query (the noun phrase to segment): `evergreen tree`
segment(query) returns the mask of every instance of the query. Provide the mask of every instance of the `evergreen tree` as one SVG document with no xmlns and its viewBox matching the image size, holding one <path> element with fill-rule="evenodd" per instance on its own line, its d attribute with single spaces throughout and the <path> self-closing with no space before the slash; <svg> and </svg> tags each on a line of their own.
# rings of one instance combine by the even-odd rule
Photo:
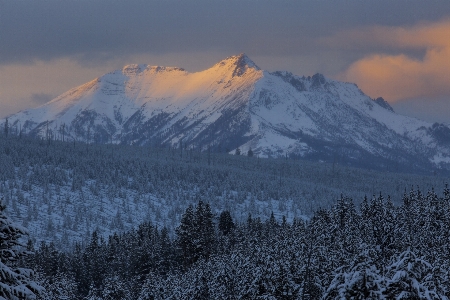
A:
<svg viewBox="0 0 450 300">
<path fill-rule="evenodd" d="M 195 215 L 194 226 L 194 231 L 196 254 L 197 259 L 201 257 L 202 258 L 208 259 L 213 250 L 214 245 L 215 235 L 213 220 L 213 216 L 210 207 L 208 203 L 204 204 L 201 200 L 199 202 L 196 209 Z"/>
<path fill-rule="evenodd" d="M 173 242 L 170 238 L 168 229 L 165 227 L 161 230 L 157 262 L 157 269 L 159 270 L 160 274 L 164 276 L 164 275 L 168 274 L 171 270 L 177 269 L 177 264 L 176 259 Z"/>
<path fill-rule="evenodd" d="M 177 236 L 177 244 L 181 252 L 181 257 L 184 270 L 186 270 L 189 266 L 195 262 L 196 252 L 195 242 L 194 219 L 194 210 L 192 205 L 190 204 L 182 216 L 179 227 L 178 226 L 176 230 Z"/>
<path fill-rule="evenodd" d="M 110 276 L 112 277 L 108 277 L 105 279 L 104 286 L 102 292 L 102 300 L 124 300 L 131 299 L 124 286 L 123 280 L 122 280 L 117 276 Z"/>
<path fill-rule="evenodd" d="M 35 299 L 37 294 L 43 289 L 33 281 L 32 278 L 34 274 L 33 270 L 19 267 L 18 262 L 27 254 L 24 249 L 25 245 L 20 242 L 20 238 L 27 233 L 26 229 L 12 222 L 4 213 L 5 207 L 1 198 L 0 201 L 0 299 Z"/>
<path fill-rule="evenodd" d="M 416 256 L 416 254 L 408 248 L 408 249 L 399 255 L 398 259 L 389 266 L 387 276 L 388 276 L 386 290 L 382 293 L 389 299 L 443 299 L 442 295 L 438 295 L 431 284 L 427 281 L 432 281 L 432 266 L 426 261 Z"/>
<path fill-rule="evenodd" d="M 321 297 L 323 293 L 324 285 L 323 281 L 328 281 L 328 277 L 324 279 L 323 272 L 330 273 L 327 258 L 329 256 L 328 247 L 325 245 L 330 245 L 332 241 L 332 237 L 330 234 L 330 228 L 332 228 L 331 220 L 328 212 L 322 209 L 317 212 L 307 227 L 301 226 L 302 223 L 297 223 L 292 226 L 296 229 L 300 229 L 298 233 L 304 233 L 305 239 L 304 241 L 300 240 L 299 243 L 304 244 L 303 251 L 303 258 L 304 262 L 300 264 L 300 268 L 298 274 L 299 279 L 298 282 L 302 284 L 301 295 L 301 299 L 317 299 Z"/>
<path fill-rule="evenodd" d="M 77 291 L 77 285 L 73 277 L 64 273 L 59 273 L 50 278 L 46 277 L 42 278 L 40 281 L 45 289 L 38 297 L 39 300 L 62 300 L 60 299 L 69 300 L 78 300 Z"/>
<path fill-rule="evenodd" d="M 92 235 L 90 243 L 86 249 L 84 253 L 84 261 L 87 267 L 87 272 L 89 280 L 91 285 L 93 285 L 94 289 L 91 289 L 92 292 L 100 290 L 105 276 L 105 270 L 106 266 L 102 249 L 102 243 L 99 243 L 98 233 L 95 230 Z"/>
<path fill-rule="evenodd" d="M 90 279 L 87 266 L 84 260 L 84 252 L 80 243 L 76 243 L 71 259 L 71 266 L 72 272 L 74 276 L 75 281 L 77 284 L 77 294 L 83 297 L 89 293 L 90 283 Z"/>
<path fill-rule="evenodd" d="M 133 267 L 134 271 L 134 275 L 138 276 L 139 280 L 142 282 L 144 281 L 147 274 L 153 269 L 156 264 L 157 256 L 161 256 L 154 252 L 160 240 L 158 230 L 148 223 L 144 223 L 139 225 L 138 229 L 132 237 L 131 250 L 131 263 Z"/>
<path fill-rule="evenodd" d="M 226 235 L 232 231 L 235 226 L 230 213 L 227 209 L 220 214 L 219 219 L 218 227 L 220 231 L 224 235 Z"/>
<path fill-rule="evenodd" d="M 352 263 L 349 267 L 341 266 L 335 272 L 334 278 L 322 299 L 365 299 L 370 300 L 381 299 L 385 284 L 385 280 L 378 269 L 377 270 L 373 260 L 375 256 L 367 245 L 361 245 L 361 252 Z"/>
<path fill-rule="evenodd" d="M 332 217 L 334 220 L 335 231 L 334 233 L 338 239 L 333 250 L 337 251 L 337 255 L 347 255 L 347 258 L 350 258 L 357 254 L 358 248 L 357 248 L 361 243 L 360 237 L 358 233 L 360 228 L 360 217 L 357 213 L 352 199 L 341 195 L 341 197 L 332 209 Z"/>
</svg>

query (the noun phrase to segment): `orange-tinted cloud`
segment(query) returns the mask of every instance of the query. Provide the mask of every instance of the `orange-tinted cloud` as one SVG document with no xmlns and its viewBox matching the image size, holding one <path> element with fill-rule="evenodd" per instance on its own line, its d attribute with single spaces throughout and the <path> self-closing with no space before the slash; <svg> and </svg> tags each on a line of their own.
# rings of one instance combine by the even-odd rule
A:
<svg viewBox="0 0 450 300">
<path fill-rule="evenodd" d="M 435 98 L 450 97 L 450 20 L 430 24 L 420 24 L 409 28 L 391 27 L 376 27 L 353 31 L 344 32 L 328 40 L 329 44 L 335 42 L 341 47 L 358 47 L 365 48 L 372 47 L 379 50 L 351 64 L 346 71 L 339 75 L 340 79 L 357 83 L 362 90 L 373 97 L 383 96 L 387 100 L 392 102 L 405 99 L 418 98 L 424 98 L 431 99 Z M 424 56 L 418 59 L 405 54 L 412 50 L 424 50 Z M 395 55 L 383 53 L 383 49 L 400 53 Z"/>
</svg>

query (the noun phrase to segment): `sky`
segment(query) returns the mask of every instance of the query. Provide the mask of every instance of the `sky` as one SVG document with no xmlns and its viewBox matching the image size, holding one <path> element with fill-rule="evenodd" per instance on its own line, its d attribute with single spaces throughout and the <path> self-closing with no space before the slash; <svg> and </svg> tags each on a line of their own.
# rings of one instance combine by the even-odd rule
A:
<svg viewBox="0 0 450 300">
<path fill-rule="evenodd" d="M 0 118 L 21 110 L 39 106 L 66 91 L 111 71 L 132 63 L 181 67 L 190 72 L 200 71 L 229 56 L 245 52 L 261 69 L 270 71 L 285 70 L 301 76 L 322 73 L 328 78 L 356 83 L 371 98 L 382 97 L 390 103 L 397 112 L 430 121 L 450 123 L 450 1 L 446 0 L 326 0 L 128 0 L 0 0 Z"/>
</svg>

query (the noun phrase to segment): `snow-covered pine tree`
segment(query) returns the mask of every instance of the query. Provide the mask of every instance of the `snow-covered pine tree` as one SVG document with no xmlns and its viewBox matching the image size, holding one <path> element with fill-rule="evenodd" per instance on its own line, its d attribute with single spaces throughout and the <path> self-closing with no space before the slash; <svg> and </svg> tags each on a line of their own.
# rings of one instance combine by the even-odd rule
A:
<svg viewBox="0 0 450 300">
<path fill-rule="evenodd" d="M 337 238 L 337 242 L 334 250 L 337 251 L 338 255 L 346 255 L 351 257 L 358 253 L 357 245 L 361 245 L 357 232 L 359 232 L 359 225 L 361 221 L 352 199 L 348 197 L 343 197 L 341 194 L 341 197 L 333 207 L 331 211 L 333 220 L 336 227 L 334 234 Z"/>
<path fill-rule="evenodd" d="M 199 201 L 195 215 L 195 228 L 197 256 L 203 258 L 208 259 L 213 250 L 214 246 L 215 237 L 215 233 L 213 221 L 213 215 L 209 203 L 204 204 L 202 201 Z"/>
<path fill-rule="evenodd" d="M 323 289 L 332 281 L 333 263 L 330 258 L 333 254 L 327 245 L 333 244 L 335 239 L 331 229 L 334 228 L 330 212 L 322 208 L 321 210 L 317 211 L 306 228 L 305 253 L 305 263 L 303 273 L 304 273 L 301 294 L 303 299 L 319 299 L 325 290 Z"/>
<path fill-rule="evenodd" d="M 176 260 L 176 251 L 174 251 L 174 246 L 172 241 L 169 235 L 169 231 L 165 226 L 161 231 L 159 244 L 157 251 L 158 257 L 157 255 L 156 267 L 162 276 L 170 272 L 177 265 Z"/>
<path fill-rule="evenodd" d="M 20 239 L 27 234 L 26 229 L 17 224 L 13 223 L 4 212 L 6 207 L 2 204 L 4 200 L 0 199 L 0 300 L 29 299 L 35 299 L 37 294 L 43 289 L 40 286 L 34 282 L 32 278 L 34 274 L 34 270 L 18 267 L 18 261 L 26 255 L 25 246 Z"/>
<path fill-rule="evenodd" d="M 219 222 L 218 227 L 220 231 L 223 235 L 227 235 L 235 226 L 235 225 L 231 216 L 230 212 L 227 210 L 223 211 L 222 211 L 219 217 Z"/>
<path fill-rule="evenodd" d="M 395 249 L 394 234 L 395 223 L 394 208 L 389 196 L 386 202 L 381 194 L 377 197 L 373 196 L 368 205 L 364 210 L 364 201 L 362 205 L 361 214 L 362 219 L 361 226 L 363 231 L 361 235 L 362 239 L 369 245 L 373 245 L 377 252 L 378 258 L 374 260 L 377 265 L 376 267 L 383 273 L 383 269 L 393 254 Z"/>
<path fill-rule="evenodd" d="M 184 214 L 182 215 L 179 227 L 178 226 L 176 230 L 177 238 L 177 244 L 181 251 L 182 257 L 182 263 L 185 270 L 193 263 L 195 262 L 195 247 L 194 240 L 195 236 L 194 229 L 194 210 L 192 205 L 189 205 Z"/>
<path fill-rule="evenodd" d="M 450 299 L 450 267 L 447 261 L 440 261 L 438 258 L 433 264 L 433 268 L 430 273 L 426 276 L 424 280 L 426 285 L 428 289 L 433 291 L 439 295 L 440 295 L 442 300 L 446 300 Z"/>
<path fill-rule="evenodd" d="M 335 276 L 322 299 L 366 299 L 368 300 L 383 299 L 382 291 L 384 290 L 385 280 L 376 267 L 373 259 L 376 258 L 376 254 L 368 245 L 363 244 L 359 253 L 351 264 L 350 266 L 340 266 L 335 272 Z"/>
<path fill-rule="evenodd" d="M 94 289 L 90 288 L 92 292 L 96 291 L 101 290 L 102 285 L 105 275 L 105 269 L 106 267 L 104 253 L 102 253 L 103 244 L 102 239 L 99 240 L 98 234 L 95 230 L 92 235 L 91 240 L 85 251 L 83 259 L 86 267 L 91 286 L 93 283 Z"/>
<path fill-rule="evenodd" d="M 115 275 L 107 277 L 104 281 L 104 285 L 101 298 L 104 300 L 114 300 L 119 299 L 126 300 L 131 299 L 129 293 L 124 285 L 123 280 L 116 275 Z"/>
<path fill-rule="evenodd" d="M 155 264 L 155 258 L 154 256 L 158 257 L 159 255 L 152 254 L 154 246 L 156 246 L 159 242 L 159 234 L 157 230 L 149 223 L 144 223 L 138 226 L 138 230 L 132 235 L 132 240 L 130 244 L 131 263 L 134 274 L 129 275 L 137 276 L 141 282 L 144 282 L 146 276 L 151 270 Z"/>
<path fill-rule="evenodd" d="M 59 273 L 54 276 L 50 279 L 46 278 L 41 274 L 38 273 L 38 277 L 40 274 L 43 278 L 38 278 L 39 282 L 45 287 L 45 291 L 40 294 L 37 299 L 42 300 L 74 300 L 78 299 L 77 292 L 77 285 L 73 277 L 73 276 L 63 273 Z"/>
<path fill-rule="evenodd" d="M 387 283 L 386 288 L 383 293 L 388 299 L 447 299 L 444 295 L 440 295 L 435 289 L 432 270 L 432 265 L 415 254 L 409 247 L 408 249 L 399 255 L 397 260 L 392 263 L 388 268 L 387 277 Z"/>
</svg>

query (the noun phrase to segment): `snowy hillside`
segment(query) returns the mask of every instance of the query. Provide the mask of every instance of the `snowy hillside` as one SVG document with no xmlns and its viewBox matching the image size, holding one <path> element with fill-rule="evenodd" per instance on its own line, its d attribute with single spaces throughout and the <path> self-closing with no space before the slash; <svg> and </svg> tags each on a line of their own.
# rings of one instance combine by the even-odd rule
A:
<svg viewBox="0 0 450 300">
<path fill-rule="evenodd" d="M 49 138 L 104 143 L 117 143 L 182 147 L 186 149 L 193 149 L 233 152 L 238 148 L 245 154 L 251 148 L 255 154 L 263 157 L 290 156 L 300 156 L 316 160 L 333 161 L 338 157 L 345 157 L 348 164 L 383 169 L 390 165 L 408 166 L 411 170 L 422 171 L 432 166 L 450 170 L 450 129 L 447 125 L 427 122 L 397 114 L 392 109 L 382 98 L 374 100 L 366 95 L 354 84 L 335 81 L 318 74 L 311 77 L 300 77 L 287 72 L 267 72 L 262 70 L 243 53 L 221 61 L 205 71 L 191 73 L 179 68 L 142 65 L 129 65 L 120 70 L 112 72 L 67 92 L 38 108 L 20 112 L 7 118 L 11 130 L 21 128 L 23 133 Z"/>
<path fill-rule="evenodd" d="M 8 215 L 28 229 L 34 241 L 52 241 L 63 249 L 75 241 L 87 241 L 94 230 L 103 236 L 133 228 L 145 221 L 150 221 L 160 228 L 167 227 L 172 234 L 186 207 L 201 200 L 210 204 L 214 214 L 229 209 L 236 221 L 245 222 L 249 213 L 264 220 L 273 212 L 279 221 L 284 214 L 288 221 L 310 215 L 319 208 L 329 207 L 342 193 L 354 199 L 358 205 L 365 195 L 371 196 L 382 191 L 390 196 L 395 204 L 400 203 L 405 189 L 418 186 L 426 190 L 433 188 L 441 189 L 449 178 L 386 172 L 377 172 L 344 166 L 342 159 L 330 164 L 290 159 L 269 159 L 175 149 L 96 144 L 51 142 L 34 139 L 11 137 L 6 139 L 0 135 L 0 195 L 7 207 Z"/>
</svg>

